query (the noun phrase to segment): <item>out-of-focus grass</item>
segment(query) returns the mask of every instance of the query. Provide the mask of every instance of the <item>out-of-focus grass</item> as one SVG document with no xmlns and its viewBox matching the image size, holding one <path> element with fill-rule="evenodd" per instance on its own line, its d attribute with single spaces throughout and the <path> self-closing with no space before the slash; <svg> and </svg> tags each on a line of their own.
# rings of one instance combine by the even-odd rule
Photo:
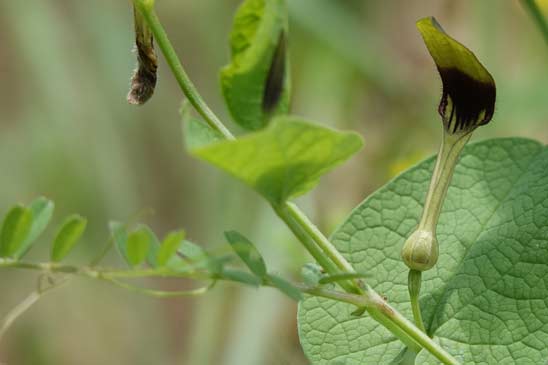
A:
<svg viewBox="0 0 548 365">
<path fill-rule="evenodd" d="M 57 202 L 57 223 L 64 214 L 77 212 L 90 218 L 86 242 L 72 258 L 81 263 L 106 242 L 108 219 L 127 220 L 138 214 L 159 232 L 183 226 L 192 239 L 206 245 L 221 245 L 223 230 L 238 229 L 258 242 L 271 267 L 291 277 L 308 258 L 261 200 L 238 183 L 185 155 L 180 138 L 180 125 L 177 110 L 182 96 L 163 62 L 156 96 L 145 106 L 137 108 L 125 104 L 129 76 L 133 67 L 131 10 L 127 1 L 28 0 L 0 2 L 0 165 L 1 172 L 0 207 L 5 212 L 10 204 L 44 194 Z M 326 124 L 360 131 L 366 139 L 366 149 L 349 163 L 323 180 L 318 190 L 301 200 L 303 205 L 325 231 L 330 231 L 359 201 L 403 167 L 434 152 L 441 128 L 436 111 L 441 84 L 413 23 L 426 15 L 435 15 L 449 32 L 475 51 L 495 77 L 499 91 L 496 117 L 488 127 L 480 129 L 475 138 L 518 135 L 548 141 L 548 80 L 546 47 L 530 19 L 518 2 L 427 0 L 419 1 L 301 0 L 288 2 L 291 15 L 291 51 L 294 86 L 293 111 Z M 12 364 L 127 364 L 252 365 L 307 364 L 299 347 L 295 320 L 295 304 L 272 290 L 258 291 L 223 285 L 201 299 L 155 300 L 83 280 L 74 280 L 70 285 L 47 297 L 11 328 L 6 341 L 0 345 L 0 360 Z M 229 120 L 218 90 L 218 70 L 227 60 L 227 34 L 237 1 L 191 0 L 182 2 L 158 0 L 158 11 L 196 85 L 224 120 Z M 0 311 L 4 314 L 35 286 L 34 276 L 29 273 L 2 271 Z M 48 250 L 41 246 L 31 255 L 38 258 Z M 173 288 L 186 284 L 158 282 L 162 287 Z M 106 262 L 117 262 L 113 254 Z"/>
</svg>

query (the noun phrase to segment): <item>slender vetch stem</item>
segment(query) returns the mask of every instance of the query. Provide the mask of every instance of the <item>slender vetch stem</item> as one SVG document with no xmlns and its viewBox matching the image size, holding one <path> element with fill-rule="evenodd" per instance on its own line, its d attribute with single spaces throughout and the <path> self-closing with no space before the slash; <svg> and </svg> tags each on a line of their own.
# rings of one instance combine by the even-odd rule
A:
<svg viewBox="0 0 548 365">
<path fill-rule="evenodd" d="M 5 316 L 1 325 L 0 326 L 0 343 L 4 336 L 16 319 L 23 315 L 28 310 L 46 294 L 68 282 L 68 278 L 61 278 L 53 281 L 53 279 L 44 286 L 42 282 L 45 278 L 44 274 L 38 278 L 38 288 L 30 293 L 23 301 L 18 304 Z"/>
<path fill-rule="evenodd" d="M 372 317 L 388 329 L 416 352 L 424 347 L 444 364 L 454 365 L 458 363 L 455 359 L 423 332 L 386 303 L 373 289 L 367 287 L 365 291 L 353 281 L 343 284 L 345 289 L 352 294 L 359 293 L 364 297 L 363 305 Z M 153 34 L 159 47 L 186 97 L 211 128 L 219 132 L 227 139 L 235 139 L 232 134 L 209 108 L 192 83 L 185 71 L 152 5 L 154 1 L 134 0 L 136 8 L 141 11 Z M 274 207 L 275 211 L 285 222 L 305 247 L 325 270 L 330 274 L 344 272 L 354 272 L 352 266 L 331 243 L 310 221 L 296 206 L 290 203 L 286 203 L 281 207 Z"/>
</svg>

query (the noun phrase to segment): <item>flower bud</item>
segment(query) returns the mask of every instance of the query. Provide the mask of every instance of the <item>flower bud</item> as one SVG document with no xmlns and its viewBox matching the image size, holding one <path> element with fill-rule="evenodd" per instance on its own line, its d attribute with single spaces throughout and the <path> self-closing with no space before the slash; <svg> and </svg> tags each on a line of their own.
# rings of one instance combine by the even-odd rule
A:
<svg viewBox="0 0 548 365">
<path fill-rule="evenodd" d="M 407 240 L 404 245 L 401 254 L 406 265 L 412 270 L 425 271 L 433 267 L 437 262 L 439 254 L 437 239 L 433 233 L 429 231 L 419 229 L 414 232 Z"/>
</svg>

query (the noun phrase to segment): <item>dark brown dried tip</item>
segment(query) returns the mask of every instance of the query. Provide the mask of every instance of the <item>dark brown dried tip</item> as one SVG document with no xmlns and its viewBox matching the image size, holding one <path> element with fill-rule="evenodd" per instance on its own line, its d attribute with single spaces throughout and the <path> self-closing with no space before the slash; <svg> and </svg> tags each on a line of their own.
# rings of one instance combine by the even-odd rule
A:
<svg viewBox="0 0 548 365">
<path fill-rule="evenodd" d="M 137 9 L 134 8 L 134 13 L 136 44 L 136 48 L 138 65 L 131 79 L 131 84 L 127 99 L 130 104 L 137 105 L 141 105 L 147 102 L 153 95 L 157 80 L 157 76 L 158 60 L 154 48 L 154 41 L 153 36 L 146 24 L 142 16 Z"/>
<path fill-rule="evenodd" d="M 276 108 L 283 93 L 283 89 L 285 80 L 286 68 L 286 47 L 287 49 L 285 33 L 282 31 L 279 37 L 277 46 L 272 59 L 271 64 L 267 78 L 264 91 L 262 107 L 263 111 L 267 114 L 272 113 Z"/>
</svg>

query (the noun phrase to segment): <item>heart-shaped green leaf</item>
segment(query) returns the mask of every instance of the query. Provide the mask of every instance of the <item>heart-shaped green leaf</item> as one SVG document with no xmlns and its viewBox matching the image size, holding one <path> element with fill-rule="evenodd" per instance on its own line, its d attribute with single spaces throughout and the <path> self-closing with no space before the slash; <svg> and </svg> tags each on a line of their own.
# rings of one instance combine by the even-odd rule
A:
<svg viewBox="0 0 548 365">
<path fill-rule="evenodd" d="M 421 300 L 422 314 L 429 334 L 463 364 L 543 364 L 548 356 L 548 201 L 548 149 L 534 141 L 522 139 L 496 139 L 466 146 L 455 172 L 439 222 L 437 234 L 440 245 L 439 261 L 433 269 L 423 273 Z M 418 222 L 434 163 L 432 157 L 404 173 L 373 194 L 357 207 L 332 236 L 332 242 L 358 271 L 373 274 L 365 280 L 408 318 L 412 318 L 407 287 L 408 269 L 400 257 L 401 247 Z M 300 339 L 306 353 L 315 365 L 352 364 L 390 364 L 404 350 L 404 346 L 397 338 L 368 316 L 353 318 L 351 314 L 355 307 L 317 298 L 308 298 L 299 308 Z M 422 353 L 416 363 L 422 365 L 439 363 Z"/>
<path fill-rule="evenodd" d="M 81 237 L 85 230 L 87 223 L 86 219 L 78 215 L 72 215 L 65 220 L 58 232 L 53 242 L 51 254 L 51 260 L 54 262 L 58 262 L 64 259 L 74 247 Z"/>
<path fill-rule="evenodd" d="M 227 106 L 235 121 L 244 128 L 252 130 L 259 129 L 265 126 L 273 115 L 286 113 L 289 105 L 289 71 L 287 53 L 287 41 L 288 21 L 285 0 L 245 0 L 236 13 L 230 38 L 231 58 L 231 63 L 221 71 L 221 85 Z"/>
<path fill-rule="evenodd" d="M 264 130 L 252 133 L 233 141 L 223 141 L 192 150 L 191 153 L 228 172 L 257 191 L 273 204 L 280 204 L 292 197 L 304 194 L 315 186 L 321 176 L 350 157 L 360 149 L 363 143 L 362 139 L 358 134 L 351 132 L 340 132 L 303 121 L 295 117 L 283 116 L 275 119 L 270 127 Z"/>
</svg>

